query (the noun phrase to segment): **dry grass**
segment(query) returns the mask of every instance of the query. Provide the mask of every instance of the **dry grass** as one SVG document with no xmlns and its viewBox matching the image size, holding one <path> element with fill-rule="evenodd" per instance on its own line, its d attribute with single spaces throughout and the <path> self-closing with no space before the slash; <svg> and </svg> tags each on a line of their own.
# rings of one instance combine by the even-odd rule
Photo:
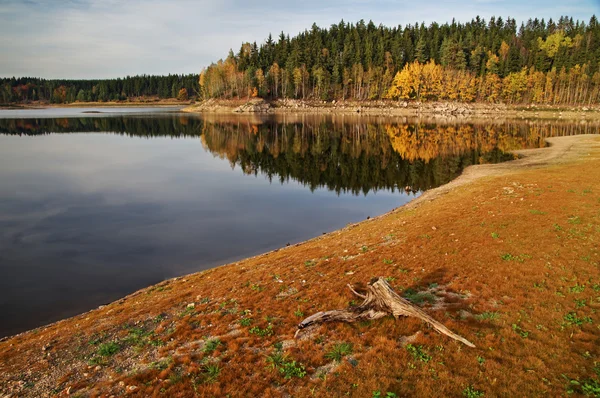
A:
<svg viewBox="0 0 600 398">
<path fill-rule="evenodd" d="M 100 309 L 0 342 L 0 391 L 17 396 L 39 396 L 70 392 L 85 396 L 132 395 L 145 396 L 283 396 L 342 396 L 371 397 L 374 391 L 393 392 L 400 396 L 460 396 L 470 387 L 491 396 L 564 396 L 569 389 L 578 392 L 595 378 L 594 368 L 600 361 L 600 255 L 600 153 L 596 137 L 568 137 L 555 142 L 569 143 L 558 159 L 505 169 L 494 176 L 475 179 L 471 174 L 450 187 L 426 195 L 410 206 L 295 246 L 150 287 Z M 433 331 L 416 319 L 396 321 L 389 319 L 363 324 L 321 326 L 294 341 L 293 336 L 300 319 L 317 311 L 347 307 L 355 298 L 345 286 L 348 282 L 358 286 L 376 276 L 386 276 L 398 292 L 429 295 L 421 303 L 432 316 L 477 345 L 473 350 Z M 326 354 L 341 343 L 351 344 L 353 349 L 338 362 Z M 110 342 L 118 344 L 118 351 L 112 353 Z"/>
</svg>

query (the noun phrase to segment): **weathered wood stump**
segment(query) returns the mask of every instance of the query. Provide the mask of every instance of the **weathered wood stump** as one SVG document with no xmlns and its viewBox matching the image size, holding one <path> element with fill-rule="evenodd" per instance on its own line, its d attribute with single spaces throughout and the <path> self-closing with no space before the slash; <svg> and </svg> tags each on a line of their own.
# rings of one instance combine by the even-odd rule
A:
<svg viewBox="0 0 600 398">
<path fill-rule="evenodd" d="M 352 322 L 378 319 L 390 315 L 396 318 L 403 316 L 412 316 L 420 319 L 428 323 L 439 332 L 463 343 L 470 347 L 475 347 L 471 342 L 451 331 L 442 324 L 431 317 L 422 310 L 397 294 L 392 289 L 385 279 L 381 278 L 374 278 L 367 286 L 367 290 L 366 295 L 359 294 L 349 284 L 348 286 L 354 294 L 364 299 L 363 303 L 356 307 L 351 307 L 344 310 L 335 310 L 315 313 L 298 324 L 298 329 L 295 335 L 296 338 L 301 330 L 313 325 L 332 322 Z"/>
</svg>

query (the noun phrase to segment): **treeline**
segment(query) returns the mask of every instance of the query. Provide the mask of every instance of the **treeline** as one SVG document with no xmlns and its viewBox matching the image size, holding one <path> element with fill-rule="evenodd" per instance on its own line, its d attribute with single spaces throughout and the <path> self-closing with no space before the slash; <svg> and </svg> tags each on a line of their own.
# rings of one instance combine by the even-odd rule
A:
<svg viewBox="0 0 600 398">
<path fill-rule="evenodd" d="M 531 19 L 519 26 L 514 19 L 491 18 L 488 22 L 478 17 L 467 23 L 423 24 L 389 27 L 361 21 L 355 24 L 341 22 L 324 30 L 316 25 L 292 38 L 281 33 L 277 41 L 270 36 L 262 45 L 244 43 L 236 54 L 231 50 L 228 57 L 204 69 L 199 76 L 200 92 L 204 98 L 240 98 L 256 96 L 271 98 L 294 98 L 328 100 L 337 99 L 367 100 L 372 99 L 395 99 L 480 101 L 518 103 L 586 104 L 599 102 L 600 78 L 600 25 L 593 15 L 588 23 L 563 16 L 558 21 Z"/>
<path fill-rule="evenodd" d="M 196 74 L 178 75 L 158 76 L 152 75 L 128 76 L 124 78 L 95 80 L 51 80 L 27 77 L 17 78 L 0 78 L 0 102 L 5 104 L 12 103 L 25 103 L 31 101 L 40 101 L 54 103 L 71 103 L 77 101 L 83 102 L 98 101 L 104 102 L 109 101 L 123 101 L 131 98 L 148 97 L 157 97 L 161 99 L 175 98 L 186 101 L 189 97 L 196 96 L 199 90 L 197 73 Z"/>
</svg>

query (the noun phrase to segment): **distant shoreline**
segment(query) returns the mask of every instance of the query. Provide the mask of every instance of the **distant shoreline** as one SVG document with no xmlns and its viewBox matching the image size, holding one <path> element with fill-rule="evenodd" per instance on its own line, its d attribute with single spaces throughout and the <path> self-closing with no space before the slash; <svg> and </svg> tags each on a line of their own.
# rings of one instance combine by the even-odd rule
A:
<svg viewBox="0 0 600 398">
<path fill-rule="evenodd" d="M 38 109 L 61 108 L 108 107 L 161 107 L 184 106 L 189 106 L 194 103 L 190 101 L 175 101 L 155 101 L 143 102 L 139 101 L 131 102 L 120 101 L 106 102 L 77 102 L 65 104 L 38 103 L 18 104 L 0 104 L 0 109 L 9 109 L 13 110 L 18 109 Z"/>
<path fill-rule="evenodd" d="M 258 98 L 247 100 L 225 100 L 209 99 L 186 107 L 181 111 L 193 113 L 211 113 L 215 114 L 232 113 L 248 114 L 291 113 L 346 114 L 380 116 L 421 117 L 449 119 L 481 118 L 488 119 L 506 118 L 569 119 L 585 120 L 594 119 L 600 119 L 600 107 L 596 105 L 587 107 L 583 106 L 514 105 L 478 103 L 446 102 L 379 101 L 341 101 L 283 100 L 268 101 Z"/>
<path fill-rule="evenodd" d="M 253 114 L 257 115 L 276 114 L 306 114 L 359 115 L 401 117 L 424 117 L 443 120 L 453 119 L 462 120 L 471 118 L 484 119 L 557 119 L 580 120 L 600 120 L 600 105 L 580 106 L 554 105 L 516 105 L 480 103 L 448 102 L 429 102 L 380 100 L 362 101 L 328 101 L 287 99 L 281 100 L 266 100 L 259 98 L 251 99 L 210 99 L 198 102 L 169 100 L 143 102 L 139 101 L 128 102 L 124 101 L 102 102 L 79 102 L 64 104 L 33 103 L 25 104 L 0 104 L 0 109 L 47 109 L 52 108 L 115 107 L 123 108 L 132 107 L 164 107 L 181 106 L 183 112 L 206 114 Z"/>
</svg>

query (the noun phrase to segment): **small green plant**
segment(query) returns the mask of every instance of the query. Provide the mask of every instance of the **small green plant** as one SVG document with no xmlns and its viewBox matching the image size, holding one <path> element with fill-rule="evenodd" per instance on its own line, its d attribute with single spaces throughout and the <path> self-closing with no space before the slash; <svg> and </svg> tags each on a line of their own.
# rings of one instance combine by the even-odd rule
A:
<svg viewBox="0 0 600 398">
<path fill-rule="evenodd" d="M 547 213 L 544 212 L 539 210 L 531 209 L 528 211 L 532 214 L 537 215 L 543 215 Z"/>
<path fill-rule="evenodd" d="M 263 290 L 262 286 L 261 286 L 258 284 L 252 284 L 250 287 L 253 291 L 260 292 Z"/>
<path fill-rule="evenodd" d="M 237 322 L 242 326 L 246 326 L 246 327 L 251 325 L 253 321 L 253 319 L 251 318 L 242 318 Z"/>
<path fill-rule="evenodd" d="M 385 278 L 386 282 L 390 283 L 394 281 L 395 281 L 396 278 L 392 277 L 389 277 L 389 276 Z"/>
<path fill-rule="evenodd" d="M 280 368 L 279 367 L 279 372 L 283 375 L 285 379 L 290 379 L 293 377 L 303 378 L 306 374 L 305 367 L 301 364 L 294 361 L 290 361 L 288 362 L 284 362 Z"/>
<path fill-rule="evenodd" d="M 570 293 L 575 294 L 582 293 L 585 289 L 585 285 L 581 285 L 577 284 L 574 286 L 569 288 Z"/>
<path fill-rule="evenodd" d="M 499 238 L 499 234 L 495 232 L 493 232 L 492 231 L 491 236 L 493 239 L 497 239 Z"/>
<path fill-rule="evenodd" d="M 274 332 L 273 330 L 273 326 L 269 324 L 266 328 L 261 328 L 257 326 L 253 327 L 249 330 L 249 333 L 254 334 L 261 337 L 270 336 L 272 336 Z"/>
<path fill-rule="evenodd" d="M 292 360 L 288 360 L 288 356 L 281 351 L 281 349 L 276 348 L 275 352 L 268 356 L 267 355 L 266 361 L 269 368 L 276 370 L 283 375 L 285 379 L 290 379 L 293 377 L 303 378 L 306 374 L 306 371 L 303 365 Z"/>
<path fill-rule="evenodd" d="M 586 299 L 577 299 L 573 300 L 575 301 L 576 308 L 581 308 L 586 306 Z"/>
<path fill-rule="evenodd" d="M 529 334 L 529 332 L 523 329 L 518 325 L 516 324 L 512 324 L 512 329 L 523 338 L 527 338 Z"/>
<path fill-rule="evenodd" d="M 366 253 L 368 251 L 368 247 L 364 245 L 360 247 L 360 249 L 362 253 Z"/>
<path fill-rule="evenodd" d="M 581 224 L 581 220 L 579 216 L 572 216 L 568 218 L 569 225 L 570 224 L 574 224 L 572 225 Z"/>
<path fill-rule="evenodd" d="M 117 342 L 107 342 L 109 343 L 104 343 L 99 346 L 97 351 L 97 355 L 104 357 L 109 357 L 113 355 L 119 351 L 121 347 L 120 346 Z"/>
<path fill-rule="evenodd" d="M 267 356 L 266 361 L 268 365 L 268 367 L 274 369 L 278 369 L 285 363 L 286 357 L 281 351 L 282 350 L 276 350 L 275 352 L 270 355 Z"/>
<path fill-rule="evenodd" d="M 169 380 L 171 384 L 174 384 L 179 383 L 182 379 L 183 378 L 181 373 L 176 371 L 174 372 L 172 372 L 169 376 Z"/>
<path fill-rule="evenodd" d="M 406 347 L 407 351 L 412 354 L 413 358 L 416 360 L 418 360 L 426 363 L 430 361 L 432 358 L 423 348 L 422 346 L 418 345 L 407 344 Z"/>
<path fill-rule="evenodd" d="M 303 317 L 304 315 L 303 310 L 302 312 L 299 306 L 298 308 L 294 313 L 295 316 L 298 317 Z"/>
<path fill-rule="evenodd" d="M 305 266 L 310 267 L 312 267 L 316 265 L 316 261 L 312 260 L 309 260 L 305 261 Z"/>
<path fill-rule="evenodd" d="M 353 348 L 352 344 L 343 342 L 344 343 L 339 343 L 334 345 L 330 351 L 325 354 L 326 358 L 333 360 L 339 363 L 343 357 L 348 355 L 352 353 Z"/>
<path fill-rule="evenodd" d="M 153 362 L 150 364 L 150 368 L 158 370 L 163 370 L 168 368 L 172 362 L 172 358 L 167 358 L 166 360 L 156 361 L 158 362 Z"/>
<path fill-rule="evenodd" d="M 205 345 L 203 349 L 204 352 L 209 354 L 213 352 L 222 344 L 219 338 L 214 338 L 206 341 Z"/>
<path fill-rule="evenodd" d="M 156 316 L 153 320 L 155 323 L 159 323 L 163 321 L 165 318 L 166 320 L 166 315 L 164 314 L 160 314 Z"/>
<path fill-rule="evenodd" d="M 484 393 L 476 389 L 472 386 L 468 386 L 463 390 L 462 395 L 467 398 L 478 398 L 483 397 L 486 395 Z"/>
<path fill-rule="evenodd" d="M 218 364 L 209 364 L 204 367 L 202 374 L 203 372 L 203 382 L 209 384 L 207 383 L 211 383 L 215 382 L 220 374 L 221 370 Z"/>
<path fill-rule="evenodd" d="M 594 369 L 596 377 L 592 377 L 582 380 L 572 380 L 563 375 L 569 382 L 567 389 L 568 394 L 578 393 L 587 396 L 596 397 L 600 397 L 600 365 L 596 365 Z"/>
<path fill-rule="evenodd" d="M 418 305 L 422 304 L 426 301 L 432 304 L 436 302 L 436 297 L 432 294 L 428 292 L 418 292 L 413 289 L 408 289 L 403 292 L 402 296 L 406 299 Z"/>
<path fill-rule="evenodd" d="M 483 365 L 485 362 L 485 358 L 481 357 L 482 356 L 477 356 L 477 360 L 480 365 Z"/>
<path fill-rule="evenodd" d="M 505 253 L 501 255 L 502 260 L 507 261 L 512 261 L 523 262 L 527 259 L 530 259 L 531 257 L 530 255 L 524 254 L 513 256 L 513 255 L 509 253 Z"/>
<path fill-rule="evenodd" d="M 585 317 L 579 318 L 576 313 L 577 312 L 570 312 L 563 317 L 564 321 L 563 326 L 571 326 L 573 325 L 581 327 L 584 323 L 589 323 L 591 325 L 592 321 L 591 317 Z"/>
<path fill-rule="evenodd" d="M 377 390 L 372 392 L 372 398 L 396 398 L 398 397 L 397 394 L 396 394 L 392 392 L 386 392 L 385 395 L 382 395 L 381 391 Z"/>
<path fill-rule="evenodd" d="M 553 223 L 553 227 L 555 231 L 562 231 L 563 229 L 560 225 L 555 223 L 554 225 Z"/>
<path fill-rule="evenodd" d="M 393 260 L 391 259 L 385 259 L 384 257 L 383 262 L 384 264 L 389 265 L 393 264 Z"/>
<path fill-rule="evenodd" d="M 125 339 L 125 342 L 134 346 L 141 347 L 145 345 L 150 343 L 150 338 L 154 335 L 154 331 L 147 331 L 141 328 L 137 327 L 128 328 L 128 335 Z"/>
</svg>

